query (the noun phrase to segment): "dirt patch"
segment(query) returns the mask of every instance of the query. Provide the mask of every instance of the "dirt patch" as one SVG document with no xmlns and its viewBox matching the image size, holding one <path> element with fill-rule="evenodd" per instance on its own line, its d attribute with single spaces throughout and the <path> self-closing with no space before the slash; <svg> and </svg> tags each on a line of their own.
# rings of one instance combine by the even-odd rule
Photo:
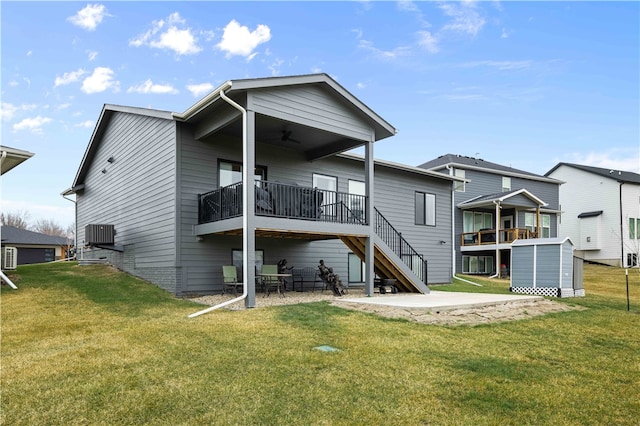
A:
<svg viewBox="0 0 640 426">
<path fill-rule="evenodd" d="M 449 310 L 429 308 L 406 308 L 374 304 L 333 301 L 332 304 L 345 308 L 379 315 L 390 318 L 399 318 L 426 324 L 449 325 L 473 325 L 493 323 L 531 318 L 550 313 L 586 309 L 582 307 L 573 306 L 545 299 L 538 300 L 509 302 L 496 305 L 454 309 Z"/>
<path fill-rule="evenodd" d="M 260 293 L 256 295 L 256 308 L 271 306 L 327 301 L 336 306 L 348 309 L 371 313 L 390 318 L 400 318 L 424 324 L 455 325 L 474 325 L 500 322 L 530 318 L 550 313 L 576 310 L 584 308 L 544 299 L 508 302 L 489 306 L 455 309 L 411 308 L 365 303 L 348 302 L 334 296 L 329 292 L 318 292 L 286 292 L 284 297 L 274 294 L 267 297 Z M 191 298 L 192 301 L 211 306 L 232 299 L 232 295 L 210 295 Z M 240 310 L 245 309 L 243 300 L 222 308 L 233 310 Z M 348 298 L 364 296 L 364 292 L 349 290 Z M 373 297 L 389 297 L 375 293 Z"/>
</svg>

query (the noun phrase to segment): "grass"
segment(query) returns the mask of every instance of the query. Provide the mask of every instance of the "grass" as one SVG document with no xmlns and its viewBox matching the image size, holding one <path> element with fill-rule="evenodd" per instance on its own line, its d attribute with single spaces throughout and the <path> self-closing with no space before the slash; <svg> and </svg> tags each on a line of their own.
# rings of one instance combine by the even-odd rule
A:
<svg viewBox="0 0 640 426">
<path fill-rule="evenodd" d="M 585 264 L 586 297 L 560 301 L 585 306 L 586 310 L 552 314 L 527 320 L 480 326 L 441 327 L 385 318 L 319 303 L 238 311 L 220 310 L 191 320 L 187 316 L 203 307 L 175 298 L 145 282 L 102 265 L 80 267 L 73 263 L 21 266 L 12 277 L 20 290 L 3 287 L 1 291 L 1 424 L 14 425 L 101 425 L 282 424 L 319 425 L 340 424 L 413 425 L 638 424 L 640 373 L 640 278 L 636 270 L 630 277 L 632 311 L 627 313 L 624 270 Z M 460 283 L 439 290 L 472 291 L 505 290 L 509 283 L 466 278 L 483 283 L 483 288 Z M 324 352 L 314 349 L 322 344 L 338 348 L 340 352 Z"/>
</svg>

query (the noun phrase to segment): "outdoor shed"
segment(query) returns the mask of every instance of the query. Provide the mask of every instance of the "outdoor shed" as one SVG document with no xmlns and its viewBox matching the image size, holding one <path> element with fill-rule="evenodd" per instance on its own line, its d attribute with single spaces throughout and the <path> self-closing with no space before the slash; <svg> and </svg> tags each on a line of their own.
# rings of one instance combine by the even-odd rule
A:
<svg viewBox="0 0 640 426">
<path fill-rule="evenodd" d="M 543 238 L 515 240 L 512 244 L 511 277 L 510 288 L 511 292 L 558 297 L 571 297 L 585 294 L 583 290 L 574 291 L 574 245 L 569 237 L 558 237 L 556 238 Z"/>
</svg>

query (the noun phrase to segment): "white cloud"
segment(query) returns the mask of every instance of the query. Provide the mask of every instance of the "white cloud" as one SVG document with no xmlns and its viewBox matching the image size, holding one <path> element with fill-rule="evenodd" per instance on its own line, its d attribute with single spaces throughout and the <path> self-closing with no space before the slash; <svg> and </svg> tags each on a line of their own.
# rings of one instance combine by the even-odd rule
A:
<svg viewBox="0 0 640 426">
<path fill-rule="evenodd" d="M 504 28 L 502 28 L 501 37 L 503 39 L 505 39 L 509 37 L 510 33 Z"/>
<path fill-rule="evenodd" d="M 382 50 L 374 46 L 373 42 L 366 40 L 359 40 L 359 47 L 370 52 L 375 56 L 379 58 L 387 60 L 392 60 L 404 56 L 408 55 L 411 51 L 410 47 L 402 46 L 397 47 L 392 50 Z"/>
<path fill-rule="evenodd" d="M 109 16 L 104 5 L 96 4 L 90 5 L 89 3 L 86 7 L 77 12 L 77 14 L 67 18 L 71 23 L 84 29 L 90 31 L 94 31 L 96 28 L 102 21 L 105 16 Z"/>
<path fill-rule="evenodd" d="M 54 87 L 59 87 L 57 86 L 66 85 L 78 81 L 82 75 L 83 75 L 87 72 L 82 69 L 78 69 L 78 70 L 65 73 L 60 77 L 56 77 L 54 83 Z"/>
<path fill-rule="evenodd" d="M 511 61 L 498 61 L 486 60 L 484 61 L 477 61 L 461 64 L 461 67 L 465 68 L 484 67 L 494 68 L 501 71 L 521 70 L 531 68 L 533 65 L 533 61 L 529 60 Z"/>
<path fill-rule="evenodd" d="M 205 94 L 213 90 L 214 86 L 210 83 L 202 83 L 198 84 L 194 84 L 188 85 L 186 87 L 189 92 L 191 92 L 194 97 L 200 97 Z"/>
<path fill-rule="evenodd" d="M 356 86 L 358 89 L 362 89 L 366 88 L 366 84 L 361 82 L 358 82 L 356 85 Z"/>
<path fill-rule="evenodd" d="M 10 80 L 12 81 L 8 81 L 10 82 L 8 83 L 10 87 L 15 87 L 19 86 L 19 83 L 17 81 L 13 80 Z"/>
<path fill-rule="evenodd" d="M 151 79 L 147 79 L 146 81 L 136 86 L 131 87 L 126 91 L 131 94 L 132 92 L 146 94 L 150 93 L 157 94 L 174 94 L 178 93 L 178 90 L 169 85 L 154 84 Z"/>
<path fill-rule="evenodd" d="M 13 120 L 15 114 L 21 111 L 29 111 L 34 110 L 37 106 L 33 104 L 23 104 L 17 106 L 3 101 L 0 105 L 0 119 L 7 121 Z"/>
<path fill-rule="evenodd" d="M 270 40 L 271 36 L 270 30 L 268 26 L 262 24 L 258 25 L 254 31 L 250 31 L 248 27 L 240 25 L 236 20 L 231 20 L 224 29 L 221 42 L 217 46 L 221 51 L 226 52 L 227 58 L 235 55 L 247 57 L 250 61 L 255 55 L 254 50 L 261 44 Z"/>
<path fill-rule="evenodd" d="M 33 118 L 26 118 L 19 122 L 13 125 L 13 130 L 15 131 L 26 130 L 30 130 L 35 133 L 42 133 L 42 126 L 52 121 L 52 118 L 38 116 Z"/>
<path fill-rule="evenodd" d="M 619 171 L 627 171 L 636 173 L 640 173 L 640 151 L 636 149 L 614 149 L 602 152 L 576 153 L 570 154 L 570 160 L 558 160 L 563 161 L 590 166 L 613 169 Z"/>
<path fill-rule="evenodd" d="M 75 124 L 74 128 L 75 127 L 77 127 L 90 128 L 94 126 L 94 122 L 91 120 L 88 120 Z"/>
<path fill-rule="evenodd" d="M 94 59 L 98 56 L 98 52 L 96 51 L 88 51 L 88 60 L 91 61 L 96 60 Z"/>
<path fill-rule="evenodd" d="M 420 11 L 416 4 L 412 1 L 406 0 L 401 0 L 397 2 L 397 6 L 399 10 L 411 12 L 420 12 Z"/>
<path fill-rule="evenodd" d="M 32 56 L 32 52 L 33 53 L 30 49 L 26 54 L 27 58 L 28 57 Z"/>
<path fill-rule="evenodd" d="M 442 4 L 439 5 L 440 9 L 449 17 L 453 18 L 452 21 L 443 26 L 443 30 L 448 30 L 465 33 L 475 36 L 482 28 L 486 22 L 484 18 L 479 14 L 475 7 L 475 4 L 471 2 L 460 2 L 459 5 L 450 3 Z"/>
<path fill-rule="evenodd" d="M 276 58 L 268 67 L 271 72 L 271 76 L 276 76 L 280 74 L 280 70 L 285 61 L 279 58 Z"/>
<path fill-rule="evenodd" d="M 173 50 L 177 55 L 189 55 L 199 53 L 202 49 L 197 45 L 197 40 L 191 28 L 184 27 L 186 22 L 176 11 L 165 20 L 152 21 L 151 29 L 128 42 L 130 46 L 138 47 L 146 45 L 153 48 Z M 210 36 L 211 32 L 205 32 L 205 38 Z"/>
<path fill-rule="evenodd" d="M 418 31 L 417 35 L 419 36 L 418 44 L 426 49 L 429 53 L 437 53 L 439 50 L 438 39 L 434 36 L 428 31 Z"/>
<path fill-rule="evenodd" d="M 113 78 L 114 73 L 110 68 L 102 67 L 97 67 L 90 76 L 84 79 L 81 89 L 85 94 L 99 93 L 111 89 L 114 91 L 119 91 L 119 82 Z"/>
</svg>

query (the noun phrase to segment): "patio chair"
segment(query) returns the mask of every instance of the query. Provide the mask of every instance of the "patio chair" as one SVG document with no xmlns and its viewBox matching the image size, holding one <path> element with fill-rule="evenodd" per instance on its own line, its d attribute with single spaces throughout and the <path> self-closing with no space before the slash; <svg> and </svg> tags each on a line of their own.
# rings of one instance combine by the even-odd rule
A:
<svg viewBox="0 0 640 426">
<path fill-rule="evenodd" d="M 237 294 L 238 287 L 243 287 L 243 282 L 238 282 L 236 266 L 223 266 L 223 289 L 222 293 L 225 294 L 226 290 L 234 289 L 233 290 L 234 295 Z"/>
<path fill-rule="evenodd" d="M 282 284 L 281 279 L 277 276 L 278 272 L 278 265 L 268 265 L 266 264 L 262 266 L 261 274 L 262 274 L 262 282 L 263 288 L 265 292 L 265 297 L 269 297 L 271 289 L 275 289 L 277 291 L 281 291 Z M 273 276 L 270 275 L 273 274 Z"/>
</svg>

